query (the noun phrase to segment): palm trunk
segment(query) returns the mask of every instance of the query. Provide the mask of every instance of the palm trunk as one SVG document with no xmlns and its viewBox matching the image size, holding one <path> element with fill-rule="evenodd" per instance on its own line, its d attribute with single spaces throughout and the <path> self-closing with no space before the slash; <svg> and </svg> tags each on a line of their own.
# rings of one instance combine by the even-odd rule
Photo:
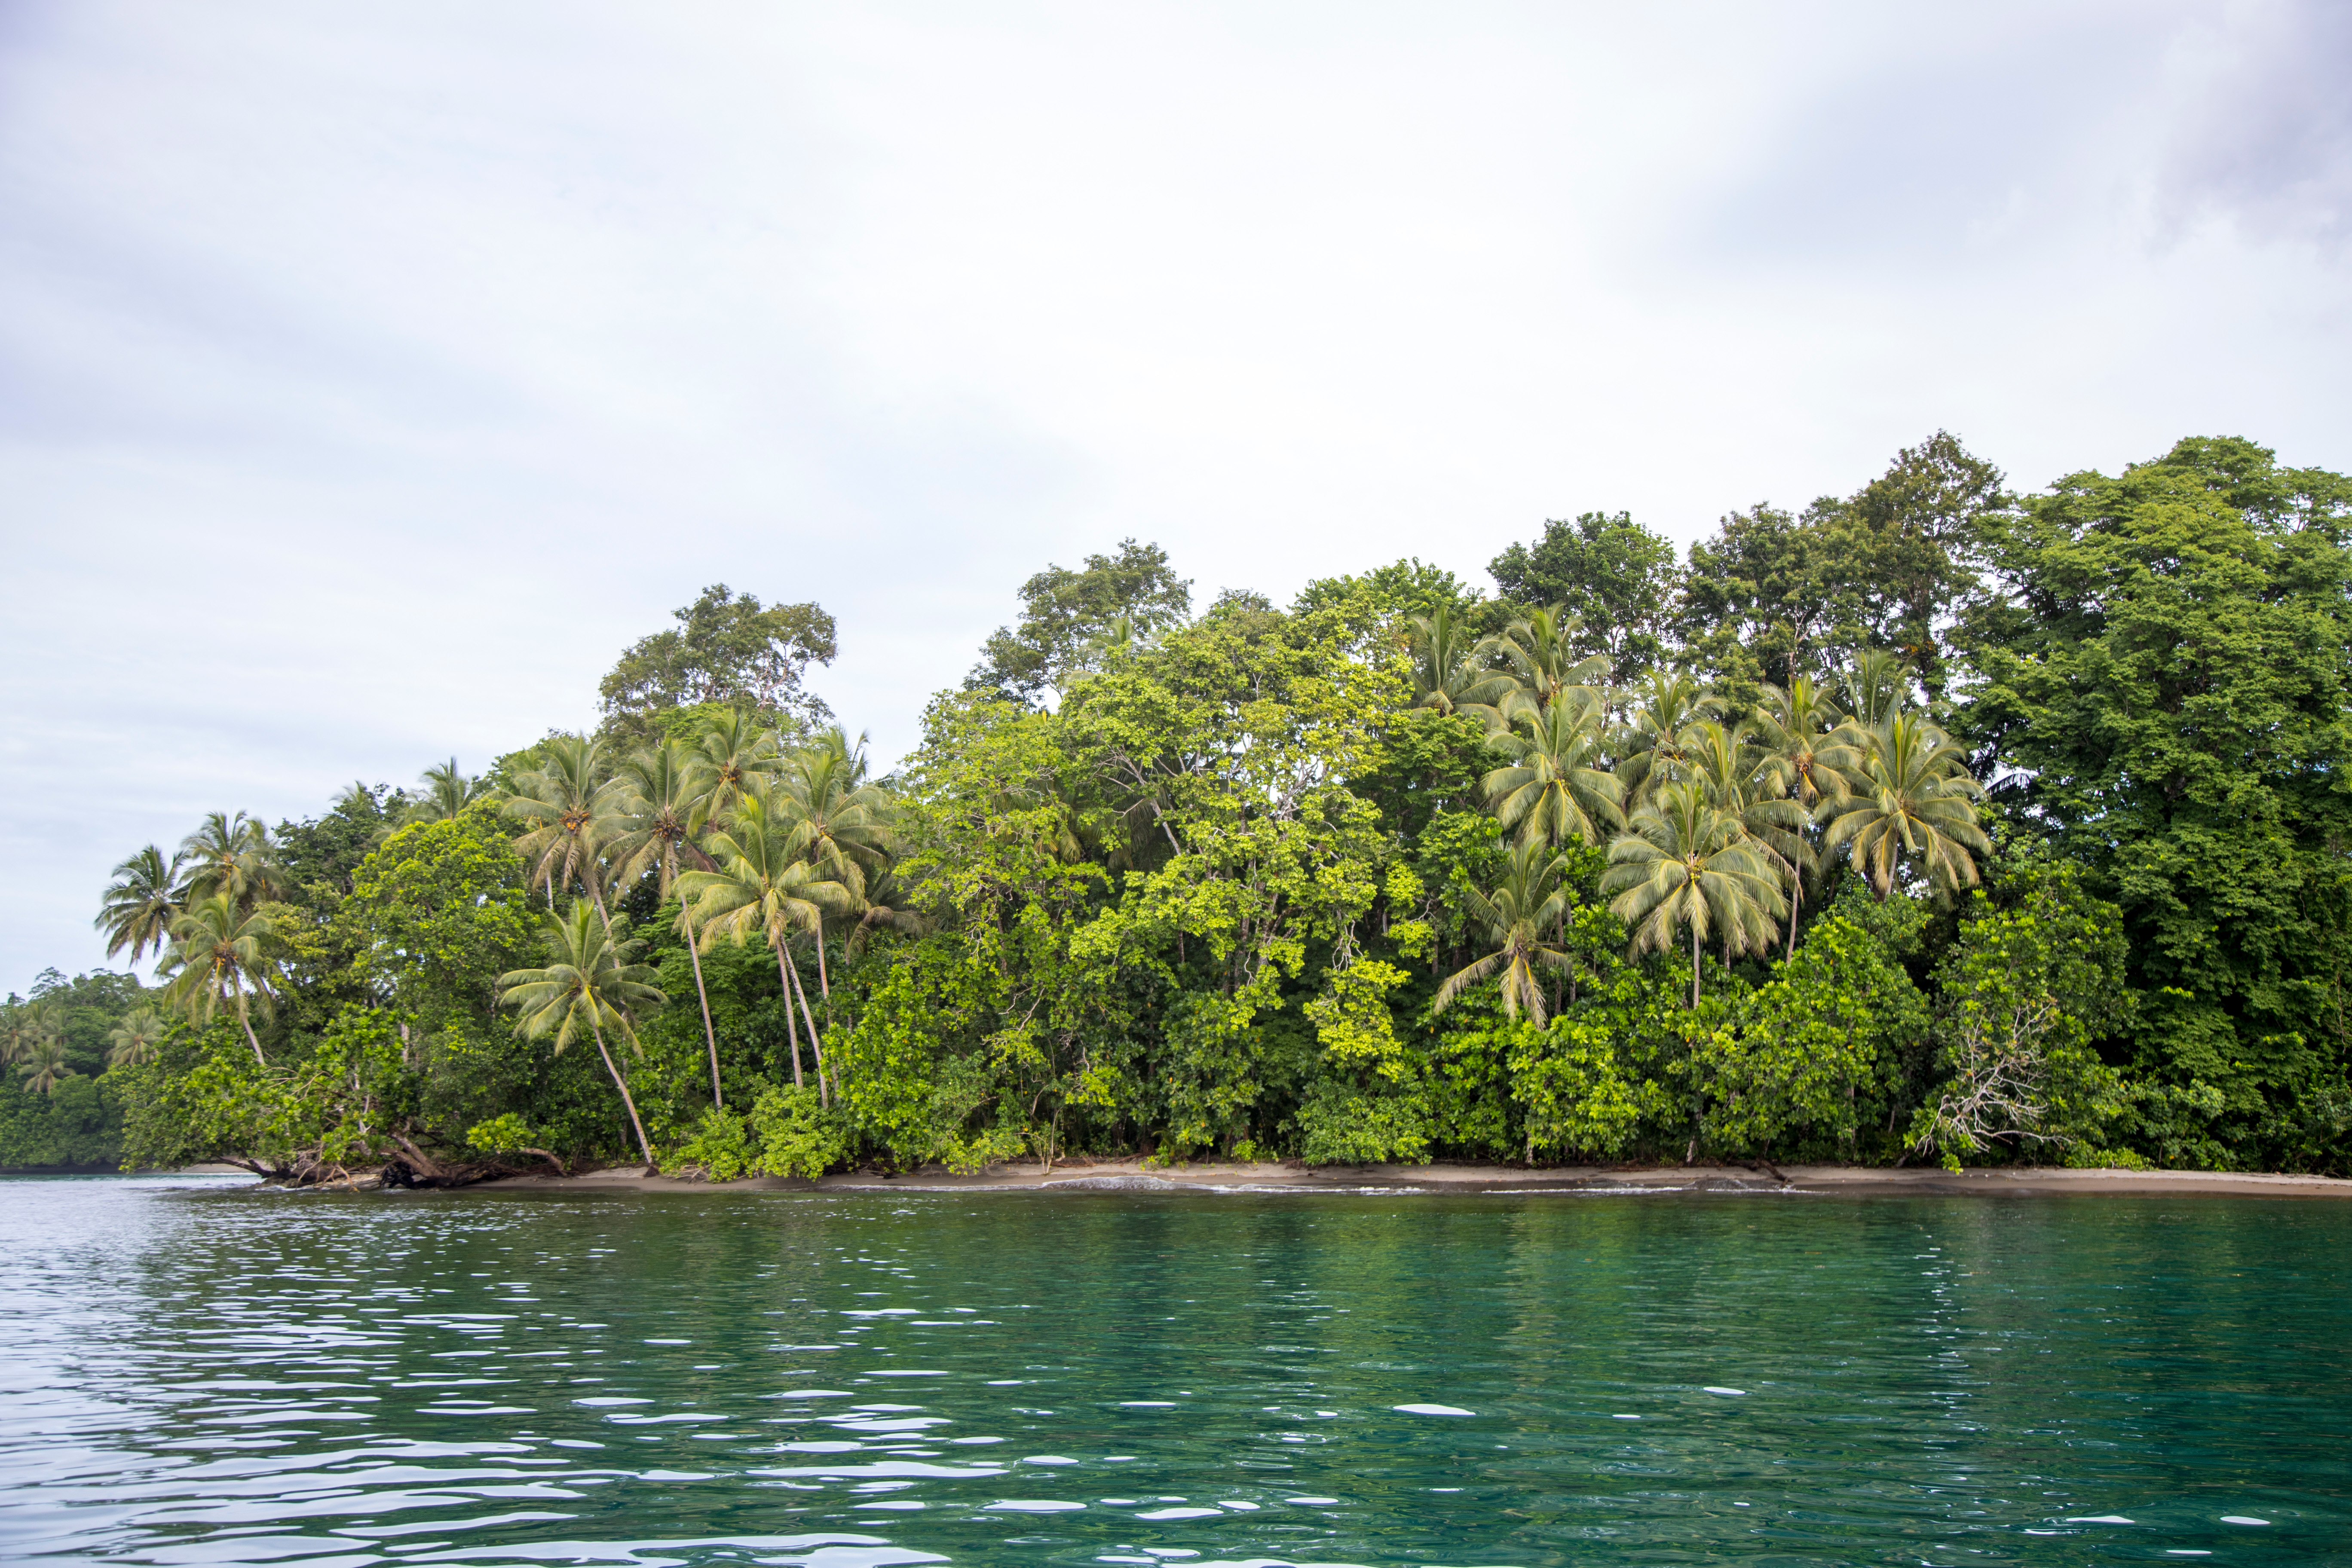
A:
<svg viewBox="0 0 2352 1568">
<path fill-rule="evenodd" d="M 791 1053 L 794 1085 L 796 1089 L 804 1088 L 798 1047 L 797 1029 L 793 1020 L 793 998 L 790 967 L 786 956 L 784 941 L 779 932 L 774 944 L 779 962 L 780 980 L 785 1006 L 788 1038 Z"/>
<path fill-rule="evenodd" d="M 806 1023 L 815 1060 L 815 1074 L 820 1093 L 821 1107 L 829 1108 L 830 1099 L 823 1053 L 817 1028 L 805 996 L 804 989 L 799 983 L 796 962 L 791 964 L 791 975 L 794 990 L 798 994 L 803 1019 Z"/>
<path fill-rule="evenodd" d="M 649 1173 L 656 1168 L 656 1163 L 629 1089 L 603 1038 L 600 1026 L 592 1016 L 592 1029 L 601 1056 L 623 1099 L 640 1144 L 641 1152 Z"/>
<path fill-rule="evenodd" d="M 723 1094 L 713 1026 L 698 958 L 698 943 L 689 931 L 688 943 L 709 1054 L 715 1108 L 723 1109 Z"/>
<path fill-rule="evenodd" d="M 266 1068 L 268 1064 L 250 1023 L 247 1007 L 241 985 L 236 991 L 239 1021 L 256 1055 L 257 1063 Z"/>
<path fill-rule="evenodd" d="M 1698 925 L 1696 920 L 1693 923 L 1692 947 L 1693 963 L 1693 984 L 1691 1006 L 1695 1009 L 1700 1003 L 1700 968 L 1701 959 L 1700 934 Z"/>
</svg>

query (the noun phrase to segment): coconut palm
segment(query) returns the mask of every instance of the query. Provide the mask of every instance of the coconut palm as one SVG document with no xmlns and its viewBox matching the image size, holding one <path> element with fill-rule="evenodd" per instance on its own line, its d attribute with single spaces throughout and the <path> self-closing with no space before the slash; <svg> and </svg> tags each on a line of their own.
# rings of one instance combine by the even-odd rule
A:
<svg viewBox="0 0 2352 1568">
<path fill-rule="evenodd" d="M 61 1039 L 52 1037 L 35 1045 L 19 1069 L 26 1091 L 51 1096 L 66 1079 L 77 1076 L 66 1064 L 66 1047 Z"/>
<path fill-rule="evenodd" d="M 454 755 L 446 763 L 427 766 L 419 776 L 423 790 L 407 806 L 405 816 L 409 822 L 432 822 L 454 820 L 470 805 L 488 800 L 495 792 L 488 781 L 462 774 Z"/>
<path fill-rule="evenodd" d="M 845 902 L 848 890 L 796 855 L 796 821 L 769 795 L 743 796 L 734 809 L 730 829 L 710 835 L 705 848 L 718 865 L 710 871 L 688 871 L 679 878 L 680 891 L 693 905 L 695 924 L 703 931 L 706 943 L 724 935 L 740 947 L 751 933 L 760 934 L 776 951 L 789 1032 L 796 996 L 811 1036 L 822 1103 L 829 1104 L 822 1046 L 789 945 L 796 931 L 821 936 L 824 912 Z M 803 1084 L 796 1037 L 791 1040 L 795 1087 Z"/>
<path fill-rule="evenodd" d="M 159 847 L 151 844 L 117 865 L 102 898 L 101 910 L 92 924 L 108 938 L 107 957 L 111 959 L 127 948 L 135 965 L 151 947 L 159 953 L 167 943 L 171 921 L 182 907 L 179 882 L 183 861 L 177 855 L 167 862 Z"/>
<path fill-rule="evenodd" d="M 215 812 L 207 814 L 201 827 L 182 841 L 179 858 L 185 864 L 180 899 L 185 907 L 226 892 L 240 910 L 285 896 L 291 885 L 278 860 L 277 847 L 264 824 L 241 811 L 233 814 Z"/>
<path fill-rule="evenodd" d="M 1857 654 L 1843 677 L 1839 697 L 1844 710 L 1864 731 L 1875 731 L 1909 704 L 1912 693 L 1909 672 L 1902 653 L 1889 649 L 1866 649 Z"/>
<path fill-rule="evenodd" d="M 1869 731 L 1866 756 L 1855 780 L 1855 794 L 1837 805 L 1823 837 L 1826 850 L 1845 849 L 1881 899 L 1888 895 L 1901 864 L 1914 860 L 1924 868 L 1933 886 L 1945 892 L 1974 885 L 1980 879 L 1973 854 L 1990 853 L 1990 843 L 1978 824 L 1974 804 L 1983 790 L 1967 771 L 1959 748 L 1925 715 L 1897 711 Z"/>
<path fill-rule="evenodd" d="M 666 998 L 651 983 L 655 971 L 635 961 L 641 945 L 591 917 L 588 906 L 575 902 L 568 914 L 546 916 L 551 963 L 542 968 L 508 972 L 499 981 L 499 1005 L 518 1008 L 518 1030 L 530 1039 L 553 1037 L 553 1049 L 560 1055 L 585 1026 L 625 1103 L 649 1172 L 656 1163 L 626 1081 L 620 1072 L 604 1037 L 608 1026 L 641 1054 L 634 1030 L 634 1017 L 638 1010 L 661 1005 Z"/>
<path fill-rule="evenodd" d="M 1679 927 L 1690 926 L 1693 971 L 1692 1006 L 1700 1001 L 1700 943 L 1713 931 L 1721 931 L 1727 953 L 1757 950 L 1768 945 L 1784 908 L 1778 872 L 1734 815 L 1718 809 L 1701 783 L 1661 784 L 1629 817 L 1627 834 L 1613 841 L 1601 888 L 1617 895 L 1611 907 L 1633 931 L 1633 953 L 1669 947 Z"/>
<path fill-rule="evenodd" d="M 1507 718 L 1514 708 L 1527 704 L 1546 710 L 1566 693 L 1588 701 L 1597 710 L 1601 705 L 1601 688 L 1612 668 L 1607 657 L 1578 657 L 1573 644 L 1582 624 L 1563 606 L 1534 609 L 1483 647 L 1486 652 L 1504 658 L 1514 687 L 1503 704 Z"/>
<path fill-rule="evenodd" d="M 777 763 L 779 750 L 773 731 L 761 728 L 750 714 L 739 709 L 730 709 L 706 721 L 698 738 L 698 748 L 711 775 L 710 786 L 693 828 L 698 835 L 708 822 L 725 823 L 740 800 L 766 790 Z"/>
<path fill-rule="evenodd" d="M 831 726 L 786 761 L 773 800 L 793 818 L 793 848 L 845 889 L 836 912 L 854 917 L 862 913 L 869 876 L 886 865 L 889 857 L 888 796 L 866 778 L 866 735 L 853 745 L 839 726 Z M 821 929 L 815 936 L 822 996 L 830 1000 L 829 974 Z"/>
<path fill-rule="evenodd" d="M 251 1007 L 257 1004 L 268 1012 L 273 1001 L 274 967 L 264 955 L 264 945 L 275 933 L 266 916 L 240 911 L 233 893 L 225 889 L 192 904 L 173 921 L 173 942 L 159 963 L 158 973 L 174 976 L 164 994 L 201 1027 L 210 1023 L 223 1004 L 231 1005 L 260 1065 L 268 1065 L 251 1024 Z"/>
<path fill-rule="evenodd" d="M 1733 817 L 1779 870 L 1792 898 L 1788 927 L 1789 952 L 1793 952 L 1796 903 L 1801 900 L 1802 878 L 1817 862 L 1816 851 L 1805 834 L 1812 820 L 1801 805 L 1780 794 L 1773 757 L 1761 746 L 1755 744 L 1746 724 L 1702 721 L 1686 732 L 1692 779 L 1705 788 L 1714 807 Z"/>
<path fill-rule="evenodd" d="M 18 1063 L 31 1059 L 37 1050 L 60 1037 L 62 1022 L 56 1000 L 52 997 L 12 1004 L 0 1010 L 0 1063 Z"/>
<path fill-rule="evenodd" d="M 525 773 L 501 807 L 510 818 L 532 825 L 514 841 L 515 850 L 530 867 L 530 886 L 545 883 L 551 910 L 557 885 L 579 882 L 586 887 L 608 931 L 612 923 L 604 900 L 598 860 L 614 827 L 614 814 L 604 784 L 604 742 L 596 737 L 551 736 L 544 743 L 546 761 L 541 768 Z"/>
<path fill-rule="evenodd" d="M 659 898 L 667 901 L 682 868 L 711 868 L 712 863 L 696 845 L 692 826 L 710 789 L 711 772 L 699 753 L 679 742 L 667 740 L 625 758 L 611 784 L 615 835 L 608 847 L 616 889 L 652 874 Z M 713 1025 L 691 920 L 682 906 L 677 930 L 685 936 L 706 1033 L 715 1105 L 723 1109 L 723 1092 Z"/>
<path fill-rule="evenodd" d="M 1412 676 L 1416 695 L 1414 705 L 1444 714 L 1464 713 L 1494 727 L 1502 721 L 1497 703 L 1513 689 L 1509 676 L 1486 666 L 1482 656 L 1486 645 L 1472 638 L 1451 604 L 1441 604 L 1431 615 L 1412 617 L 1409 624 L 1412 640 Z"/>
<path fill-rule="evenodd" d="M 1538 1026 L 1547 1016 L 1543 988 L 1535 973 L 1538 966 L 1566 973 L 1571 969 L 1571 958 L 1546 938 L 1562 923 L 1568 902 L 1560 883 L 1565 868 L 1560 857 L 1540 841 L 1526 841 L 1509 850 L 1499 879 L 1490 895 L 1466 889 L 1467 908 L 1496 948 L 1446 979 L 1437 994 L 1433 1010 L 1444 1011 L 1465 991 L 1501 972 L 1501 998 L 1506 1016 L 1517 1020 L 1523 1012 Z"/>
<path fill-rule="evenodd" d="M 1504 829 L 1517 831 L 1521 842 L 1558 846 L 1575 837 L 1597 846 L 1605 839 L 1600 825 L 1622 828 L 1623 785 L 1602 767 L 1603 719 L 1597 694 L 1568 689 L 1545 707 L 1526 703 L 1514 709 L 1511 730 L 1491 737 L 1490 746 L 1513 757 L 1510 764 L 1488 773 L 1481 783 L 1488 803 Z"/>
<path fill-rule="evenodd" d="M 1658 788 L 1688 776 L 1685 734 L 1706 713 L 1708 702 L 1697 682 L 1686 673 L 1653 669 L 1633 695 L 1635 704 L 1621 738 L 1621 762 L 1617 771 L 1629 804 L 1638 803 Z"/>
<path fill-rule="evenodd" d="M 110 1066 L 117 1067 L 143 1065 L 151 1060 L 170 1034 L 171 1025 L 165 1016 L 152 1007 L 141 1006 L 126 1016 L 110 1033 Z"/>
<path fill-rule="evenodd" d="M 1851 793 L 1849 773 L 1862 764 L 1863 756 L 1832 695 L 1808 674 L 1798 674 L 1785 689 L 1766 682 L 1760 689 L 1764 700 L 1758 730 L 1768 752 L 1766 764 L 1780 792 L 1810 813 Z"/>
</svg>

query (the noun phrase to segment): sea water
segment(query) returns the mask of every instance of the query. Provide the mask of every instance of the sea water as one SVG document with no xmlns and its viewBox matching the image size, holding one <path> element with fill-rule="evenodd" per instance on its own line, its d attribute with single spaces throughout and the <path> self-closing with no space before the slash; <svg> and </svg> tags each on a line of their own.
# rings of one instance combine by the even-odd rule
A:
<svg viewBox="0 0 2352 1568">
<path fill-rule="evenodd" d="M 319 1194 L 185 1178 L 9 1179 L 0 1194 L 0 1559 L 200 1565 L 524 1564 L 1349 1564 L 2352 1563 L 2352 1205 L 2180 1196 L 1840 1197 L 1748 1194 L 444 1192 Z"/>
</svg>

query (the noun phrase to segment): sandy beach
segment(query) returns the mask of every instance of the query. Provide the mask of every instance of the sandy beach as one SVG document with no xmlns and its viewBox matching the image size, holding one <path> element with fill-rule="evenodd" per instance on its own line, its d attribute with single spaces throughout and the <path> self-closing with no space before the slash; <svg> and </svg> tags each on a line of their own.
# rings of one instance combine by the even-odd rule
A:
<svg viewBox="0 0 2352 1568">
<path fill-rule="evenodd" d="M 2181 1171 L 2003 1167 L 1951 1173 L 1939 1169 L 1791 1165 L 1774 1168 L 1717 1165 L 1653 1167 L 1556 1167 L 1531 1171 L 1495 1165 L 1454 1164 L 1306 1167 L 1291 1163 L 1204 1163 L 1157 1168 L 1129 1160 L 1056 1164 L 1049 1173 L 1033 1164 L 1013 1164 L 965 1176 L 933 1168 L 888 1177 L 869 1173 L 831 1174 L 814 1182 L 761 1176 L 719 1184 L 689 1177 L 645 1176 L 638 1166 L 617 1167 L 567 1178 L 534 1173 L 500 1178 L 491 1184 L 504 1190 L 619 1190 L 677 1194 L 792 1191 L 1429 1191 L 1508 1194 L 1533 1193 L 1770 1192 L 1900 1195 L 1908 1194 L 2176 1195 L 2199 1194 L 2290 1198 L 2352 1198 L 2352 1180 L 2305 1175 Z"/>
</svg>

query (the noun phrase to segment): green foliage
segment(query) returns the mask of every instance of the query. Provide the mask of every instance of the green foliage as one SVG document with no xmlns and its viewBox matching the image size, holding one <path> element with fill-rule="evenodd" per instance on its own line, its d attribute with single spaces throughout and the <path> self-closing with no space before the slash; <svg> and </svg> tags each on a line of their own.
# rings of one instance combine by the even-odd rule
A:
<svg viewBox="0 0 2352 1568">
<path fill-rule="evenodd" d="M 1771 981 L 1746 995 L 1698 1047 L 1697 1064 L 1706 1088 L 1706 1141 L 1725 1152 L 1774 1153 L 1801 1143 L 1850 1160 L 1857 1155 L 1857 1130 L 1881 1116 L 1898 1084 L 1906 1049 L 1927 1034 L 1930 1006 L 1900 960 L 1916 948 L 1927 909 L 1908 900 L 1880 907 L 1854 886 L 1808 933 L 1802 948 L 1776 970 Z"/>
<path fill-rule="evenodd" d="M 651 635 L 630 647 L 599 685 L 602 705 L 615 735 L 638 742 L 658 732 L 660 716 L 673 710 L 701 704 L 740 709 L 786 719 L 797 727 L 821 722 L 830 711 L 801 685 L 809 664 L 830 664 L 837 650 L 835 619 L 813 603 L 764 607 L 755 595 L 735 595 L 723 583 L 706 588 L 696 602 L 675 612 L 677 627 Z"/>
<path fill-rule="evenodd" d="M 2081 892 L 2070 870 L 2031 876 L 2015 905 L 1998 909 L 1980 892 L 1937 976 L 1942 1002 L 1936 1029 L 1943 1079 L 1912 1120 L 1907 1140 L 1915 1150 L 1953 1160 L 1996 1146 L 2069 1150 L 2103 1144 L 2105 1127 L 2124 1113 L 2127 1103 L 2122 1084 L 2093 1050 L 2093 1041 L 2128 1017 L 2129 1001 L 2124 988 L 2125 947 L 2118 910 Z M 2219 1094 L 2193 1084 L 2210 1110 L 2221 1108 Z M 2177 1139 L 2172 1159 L 2184 1152 Z"/>
<path fill-rule="evenodd" d="M 2141 1003 L 2129 1037 L 2134 1072 L 2170 1089 L 2207 1084 L 2224 1099 L 2210 1135 L 2252 1162 L 2343 1164 L 2352 1153 L 2340 1140 L 2312 1144 L 2298 1109 L 2341 1079 L 2352 1046 L 2342 990 L 2352 967 L 2352 882 L 2344 850 L 2352 836 L 2352 556 L 2345 549 L 2352 480 L 2312 470 L 2284 469 L 2251 442 L 2186 441 L 2158 463 L 2067 478 L 1991 535 L 1987 548 L 2001 592 L 1971 615 L 1961 638 L 1980 681 L 1963 715 L 1968 736 L 2020 771 L 1994 789 L 2018 827 L 2084 871 L 2090 889 L 2121 908 L 2128 983 Z M 2183 1117 L 2164 1115 L 2161 1143 L 2186 1150 L 2198 1142 Z"/>
<path fill-rule="evenodd" d="M 759 1143 L 755 1163 L 747 1160 L 745 1167 L 768 1175 L 814 1179 L 847 1159 L 849 1139 L 839 1114 L 818 1104 L 816 1096 L 807 1089 L 769 1088 L 755 1100 L 745 1131 Z M 713 1179 L 729 1179 L 718 1175 L 714 1167 Z"/>
<path fill-rule="evenodd" d="M 1587 513 L 1496 558 L 1496 599 L 1416 561 L 1309 583 L 1288 605 L 1231 591 L 1198 615 L 1162 551 L 1138 542 L 1033 577 L 966 688 L 933 699 L 917 751 L 878 780 L 799 682 L 834 650 L 830 618 L 712 589 L 614 669 L 598 735 L 551 734 L 468 781 L 451 760 L 411 795 L 362 784 L 273 835 L 234 812 L 119 865 L 98 922 L 133 958 L 170 938 L 167 996 L 122 975 L 45 976 L 0 1012 L 0 1159 L 232 1160 L 296 1181 L 375 1161 L 663 1159 L 716 1177 L 1123 1152 L 1162 1160 L 2042 1159 L 2352 1171 L 2352 483 L 2225 438 L 2017 500 L 1998 471 L 1939 432 L 1848 496 L 1731 513 L 1689 560 L 1622 514 Z"/>
</svg>

